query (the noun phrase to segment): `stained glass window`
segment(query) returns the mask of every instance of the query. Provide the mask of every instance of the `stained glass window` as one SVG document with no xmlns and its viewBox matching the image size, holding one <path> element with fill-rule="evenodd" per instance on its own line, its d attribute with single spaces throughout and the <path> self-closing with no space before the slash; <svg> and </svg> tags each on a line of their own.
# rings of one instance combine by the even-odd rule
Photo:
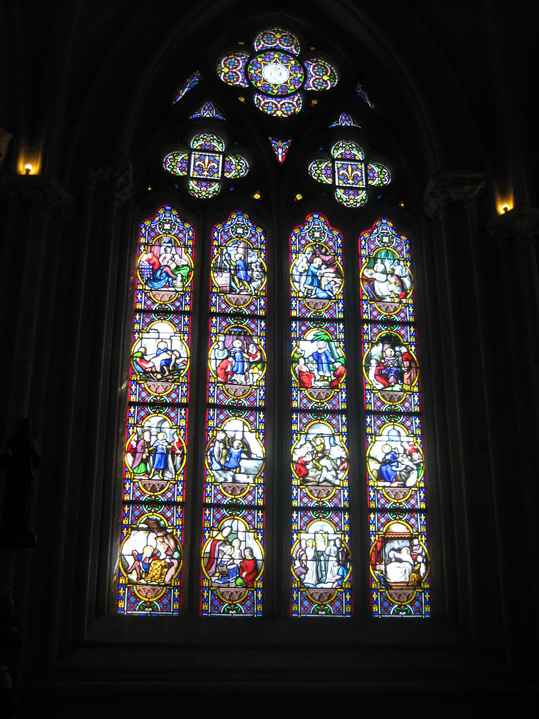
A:
<svg viewBox="0 0 539 719">
<path fill-rule="evenodd" d="M 212 118 L 222 120 L 227 120 L 223 115 L 216 107 L 212 102 L 207 102 L 200 107 L 197 111 L 190 116 L 190 119 L 203 118 Z"/>
<path fill-rule="evenodd" d="M 264 527 L 266 436 L 266 234 L 239 210 L 213 228 L 212 239 L 205 468 L 202 564 L 201 614 L 213 616 L 262 616 L 263 606 Z"/>
<path fill-rule="evenodd" d="M 220 79 L 228 85 L 244 88 L 255 88 L 254 99 L 255 106 L 261 111 L 274 117 L 285 118 L 299 113 L 303 106 L 302 91 L 313 92 L 325 92 L 336 86 L 338 81 L 336 68 L 329 61 L 319 58 L 299 59 L 300 47 L 298 39 L 290 32 L 280 29 L 270 29 L 259 34 L 252 45 L 256 54 L 252 55 L 242 51 L 234 52 L 220 60 L 217 69 Z"/>
<path fill-rule="evenodd" d="M 311 177 L 318 182 L 335 186 L 335 199 L 346 207 L 358 208 L 366 204 L 373 187 L 380 187 L 389 185 L 391 178 L 389 170 L 382 162 L 365 163 L 365 151 L 357 142 L 341 140 L 334 145 L 331 150 L 332 160 L 324 159 L 317 159 L 310 163 L 308 170 Z"/>
<path fill-rule="evenodd" d="M 201 287 L 209 287 L 199 314 L 210 319 L 193 330 L 194 228 L 167 204 L 140 225 L 123 479 L 122 534 L 118 579 L 118 607 L 121 614 L 167 616 L 181 613 L 184 552 L 184 526 L 188 525 L 197 566 L 186 573 L 201 590 L 187 593 L 202 617 L 262 617 L 269 594 L 279 589 L 265 578 L 266 550 L 276 546 L 275 527 L 286 521 L 291 541 L 273 577 L 289 575 L 289 616 L 352 618 L 352 533 L 369 532 L 369 592 L 371 612 L 374 617 L 428 617 L 430 613 L 430 568 L 419 368 L 409 240 L 385 217 L 360 236 L 360 297 L 353 301 L 353 262 L 345 269 L 345 245 L 350 258 L 352 237 L 332 226 L 324 215 L 313 211 L 291 231 L 268 237 L 239 204 L 212 226 L 205 243 Z M 215 82 L 246 89 L 277 136 L 280 119 L 300 113 L 307 93 L 323 93 L 337 86 L 337 71 L 331 61 L 305 55 L 294 33 L 273 27 L 256 35 L 251 51 L 242 48 L 219 60 Z M 221 130 L 226 116 L 209 100 L 189 115 L 194 122 L 187 145 L 174 144 L 163 151 L 162 166 L 176 189 L 208 202 L 249 175 L 251 151 L 241 150 Z M 340 219 L 376 200 L 393 179 L 388 165 L 355 139 L 359 125 L 351 114 L 336 106 L 330 127 L 337 136 L 327 154 L 310 161 L 304 183 L 331 186 Z M 291 378 L 289 442 L 273 447 L 274 426 L 268 426 L 267 382 L 269 357 L 272 376 Z M 296 133 L 292 127 L 289 137 L 267 136 L 277 160 L 268 179 L 259 174 L 244 194 L 258 200 L 278 196 L 271 182 L 285 178 L 290 163 L 283 164 Z M 362 519 L 350 483 L 361 484 L 359 469 L 349 466 L 349 446 L 364 446 L 368 516 Z M 290 305 L 290 346 L 268 348 L 266 327 L 282 324 L 282 300 L 288 294 Z M 288 242 L 289 276 L 268 275 L 267 242 L 277 257 Z M 362 379 L 364 415 L 349 422 L 348 381 L 352 387 Z M 265 480 L 269 452 L 271 467 L 284 468 L 291 499 L 274 496 L 277 482 Z M 194 402 L 189 403 L 192 358 L 204 375 Z M 203 79 L 195 72 L 177 92 L 177 100 Z M 188 415 L 190 436 L 196 436 L 201 453 L 187 456 Z M 289 191 L 289 198 L 300 204 L 307 184 Z M 349 367 L 347 353 L 362 357 L 361 367 Z M 268 282 L 277 301 L 267 313 Z M 202 499 L 202 525 L 192 518 Z M 278 229 L 283 207 L 272 207 Z M 355 92 L 370 104 L 369 97 L 358 84 Z M 358 584 L 356 560 L 354 591 L 368 589 Z M 227 117 L 230 108 L 220 94 Z"/>
<path fill-rule="evenodd" d="M 420 374 L 417 349 L 410 242 L 388 219 L 381 219 L 359 237 L 364 395 L 366 431 L 365 435 L 370 541 L 371 606 L 373 615 L 378 617 L 407 616 L 428 617 L 430 613 L 430 590 L 424 459 L 421 417 Z"/>
<path fill-rule="evenodd" d="M 166 171 L 175 176 L 186 177 L 188 181 L 187 188 L 190 194 L 200 199 L 211 199 L 220 193 L 223 179 L 239 179 L 245 176 L 249 170 L 247 159 L 240 154 L 225 154 L 226 142 L 221 136 L 214 133 L 207 132 L 195 135 L 191 140 L 189 149 L 181 145 L 166 154 L 163 159 L 163 166 Z"/>
<path fill-rule="evenodd" d="M 350 114 L 346 113 L 342 113 L 339 117 L 337 121 L 336 121 L 330 125 L 331 128 L 338 127 L 348 127 L 352 126 L 357 127 L 361 127 L 353 118 Z"/>
<path fill-rule="evenodd" d="M 349 524 L 348 457 L 345 336 L 344 331 L 344 304 L 343 239 L 341 233 L 329 225 L 324 215 L 312 214 L 307 217 L 305 223 L 290 234 L 290 248 L 292 413 L 292 554 L 291 613 L 293 617 L 318 616 L 350 617 L 352 613 L 351 568 Z"/>
<path fill-rule="evenodd" d="M 187 78 L 183 85 L 178 88 L 174 95 L 173 99 L 172 104 L 175 104 L 185 95 L 199 83 L 201 82 L 203 78 L 201 73 L 197 70 L 191 75 Z"/>
<path fill-rule="evenodd" d="M 279 163 L 282 164 L 286 158 L 291 142 L 291 140 L 286 140 L 275 138 L 269 138 L 272 148 Z"/>
<path fill-rule="evenodd" d="M 175 615 L 180 612 L 182 592 L 183 536 L 185 495 L 184 486 L 184 470 L 186 457 L 191 339 L 192 277 L 194 262 L 194 230 L 171 206 L 164 206 L 140 225 L 133 326 L 123 484 L 122 529 L 118 584 L 118 608 L 120 613 L 132 615 Z"/>
<path fill-rule="evenodd" d="M 374 112 L 378 113 L 378 109 L 375 104 L 370 95 L 362 84 L 358 82 L 356 86 L 355 91 L 358 95 Z"/>
</svg>

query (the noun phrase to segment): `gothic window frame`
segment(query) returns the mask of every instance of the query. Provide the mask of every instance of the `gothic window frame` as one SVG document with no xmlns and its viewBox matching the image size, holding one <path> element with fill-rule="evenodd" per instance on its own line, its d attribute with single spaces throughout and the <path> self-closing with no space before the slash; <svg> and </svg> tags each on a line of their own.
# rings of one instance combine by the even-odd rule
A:
<svg viewBox="0 0 539 719">
<path fill-rule="evenodd" d="M 209 208 L 203 210 L 189 198 L 173 194 L 161 183 L 158 193 L 153 190 L 154 196 L 148 196 L 140 200 L 136 215 L 139 219 L 135 221 L 135 228 L 143 217 L 148 218 L 148 210 L 140 209 L 145 206 L 151 208 L 163 203 L 163 199 L 156 200 L 156 197 L 165 198 L 167 203 L 179 210 L 181 207 L 186 208 L 179 214 L 197 218 L 193 220 L 199 244 L 206 241 L 204 235 L 208 236 L 212 228 L 210 217 L 215 218 L 219 215 L 221 222 L 234 209 L 241 209 L 245 207 L 252 207 L 253 211 L 245 210 L 250 217 L 262 217 L 262 223 L 266 222 L 270 227 L 272 210 L 247 197 L 251 190 L 256 189 L 256 175 L 252 181 L 243 180 L 244 187 L 229 195 L 220 197 L 215 203 L 217 209 Z M 335 207 L 335 200 L 315 191 L 309 192 L 310 196 L 308 200 L 299 203 L 289 215 L 297 218 L 303 215 L 303 221 L 308 214 L 313 211 L 321 212 L 332 219 L 331 224 L 343 229 L 348 235 L 346 242 L 348 246 L 346 252 L 348 256 L 347 262 L 349 266 L 355 269 L 358 267 L 358 254 L 350 245 L 356 244 L 361 232 L 370 229 L 368 217 L 372 218 L 384 215 L 390 219 L 399 218 L 395 220 L 399 228 L 404 228 L 404 232 L 410 223 L 410 216 L 397 207 L 395 200 L 389 212 L 384 212 L 383 208 L 388 206 L 388 201 L 384 199 L 380 205 L 368 205 L 359 213 L 348 213 L 340 207 Z M 242 106 L 234 108 L 230 106 L 233 104 L 226 100 L 214 79 L 213 86 L 215 93 L 215 104 L 221 108 L 226 107 L 223 114 L 227 117 L 232 117 L 234 122 L 230 123 L 206 122 L 206 126 L 211 128 L 222 127 L 224 132 L 231 135 L 241 127 L 243 118 L 247 127 L 252 126 L 254 110 L 241 119 Z M 181 108 L 186 119 L 181 122 L 181 127 L 185 128 L 188 134 L 195 134 L 191 110 L 200 104 L 201 97 L 209 96 L 208 89 L 201 85 L 190 89 L 189 94 L 184 95 L 177 103 L 174 111 L 177 117 Z M 368 552 L 366 548 L 366 538 L 354 541 L 356 547 L 355 556 L 357 578 L 355 584 L 355 591 L 361 595 L 366 589 L 361 586 L 364 580 L 365 570 L 368 565 L 365 557 Z M 365 611 L 365 598 L 360 595 L 360 600 L 355 603 L 359 616 L 355 616 L 350 621 L 363 625 L 371 619 Z M 290 618 L 284 615 L 282 606 L 286 604 L 282 597 L 269 601 L 269 613 L 279 615 L 281 619 L 289 623 Z M 343 138 L 352 136 L 363 137 L 367 135 L 371 137 L 376 137 L 376 133 L 366 132 L 362 129 L 351 128 L 347 127 L 340 133 Z M 349 268 L 348 275 L 352 289 L 347 290 L 349 297 L 352 292 L 356 292 L 355 303 L 359 303 L 359 282 L 357 278 L 353 279 L 355 272 Z M 319 121 L 318 126 L 322 135 L 321 129 L 329 127 L 328 118 L 340 114 L 335 110 L 330 110 L 327 105 L 321 114 L 325 118 L 323 123 Z M 372 128 L 371 119 L 368 114 L 372 108 L 365 109 L 357 102 L 352 114 L 364 118 Z M 208 279 L 199 276 L 200 270 L 195 272 L 194 284 L 199 287 L 199 292 L 203 294 L 208 285 Z M 196 592 L 196 577 L 190 577 L 191 587 L 188 591 L 191 607 L 196 606 L 197 602 L 192 598 Z M 194 549 L 186 542 L 186 556 L 189 556 L 193 567 L 197 566 L 196 559 L 193 559 L 193 552 L 196 552 L 196 541 Z M 362 466 L 362 471 L 358 478 L 360 485 L 365 475 L 365 458 L 358 458 L 358 466 Z M 278 573 L 276 567 L 269 567 L 275 583 L 275 590 L 278 594 L 280 580 L 275 579 Z M 409 235 L 419 237 L 419 224 L 414 224 L 412 219 L 412 231 L 407 230 Z M 242 193 L 247 202 L 241 205 L 236 201 L 236 197 Z M 200 394 L 204 383 L 199 377 L 196 381 L 199 389 L 197 393 Z M 314 184 L 304 177 L 302 186 L 308 188 Z M 284 561 L 282 574 L 287 574 L 284 570 L 286 563 L 286 550 L 282 550 Z M 248 146 L 241 131 L 236 133 L 241 139 L 242 144 Z M 296 221 L 290 219 L 285 224 L 291 229 Z M 364 500 L 356 498 L 356 508 L 364 504 Z M 189 613 L 189 621 L 196 619 L 204 622 L 204 618 L 197 618 Z M 260 142 L 258 147 L 253 149 L 253 154 L 256 152 L 260 153 L 262 142 Z M 196 491 L 195 483 L 191 477 L 191 492 Z M 390 193 L 394 199 L 398 196 L 398 188 Z M 192 500 L 195 506 L 199 503 L 193 493 Z M 364 557 L 359 558 L 357 549 L 359 546 Z M 280 541 L 277 535 L 272 541 L 277 545 Z M 355 530 L 356 535 L 363 520 L 361 520 Z M 180 617 L 172 621 L 181 621 L 188 617 Z M 195 316 L 199 311 L 204 315 L 204 310 L 195 310 Z M 307 164 L 304 157 L 303 163 L 305 171 Z M 192 477 L 196 472 L 192 466 L 191 471 Z M 317 124 L 311 115 L 311 124 Z M 296 172 L 300 162 L 296 159 Z M 230 130 L 226 130 L 227 124 L 232 126 Z M 384 145 L 389 147 L 390 143 L 385 141 Z M 202 456 L 198 447 L 198 457 Z M 300 206 L 304 207 L 304 210 L 299 211 Z M 200 327 L 200 320 L 195 320 Z M 345 631 L 338 629 L 339 634 Z M 324 134 L 328 135 L 328 130 L 326 129 Z M 276 268 L 268 273 L 276 272 Z M 269 513 L 275 512 L 274 507 Z M 357 378 L 351 384 L 357 383 Z M 196 569 L 191 573 L 196 575 Z M 415 245 L 419 244 L 416 238 Z M 357 348 L 353 351 L 357 354 Z M 311 134 L 312 139 L 315 135 Z M 273 258 L 277 261 L 277 257 Z"/>
</svg>

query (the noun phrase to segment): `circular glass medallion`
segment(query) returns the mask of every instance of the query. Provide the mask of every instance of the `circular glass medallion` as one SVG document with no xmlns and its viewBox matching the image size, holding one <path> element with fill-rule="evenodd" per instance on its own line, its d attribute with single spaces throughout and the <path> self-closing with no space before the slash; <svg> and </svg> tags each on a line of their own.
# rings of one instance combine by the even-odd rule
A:
<svg viewBox="0 0 539 719">
<path fill-rule="evenodd" d="M 268 82 L 273 85 L 281 85 L 288 81 L 290 74 L 286 66 L 279 63 L 272 63 L 262 67 L 262 77 Z"/>
<path fill-rule="evenodd" d="M 297 91 L 303 84 L 305 73 L 303 66 L 293 57 L 287 53 L 276 51 L 269 51 L 257 55 L 250 60 L 247 70 L 247 74 L 250 81 L 256 88 L 267 95 L 280 96 L 289 95 Z"/>
</svg>

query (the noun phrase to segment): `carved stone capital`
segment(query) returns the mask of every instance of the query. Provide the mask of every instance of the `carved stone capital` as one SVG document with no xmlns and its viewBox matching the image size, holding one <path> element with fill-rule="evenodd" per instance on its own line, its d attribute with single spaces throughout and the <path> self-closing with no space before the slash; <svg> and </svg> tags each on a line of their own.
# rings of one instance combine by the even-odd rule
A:
<svg viewBox="0 0 539 719">
<path fill-rule="evenodd" d="M 100 187 L 110 194 L 116 204 L 122 204 L 131 196 L 133 189 L 132 163 L 130 159 L 119 153 L 94 152 L 96 153 L 81 153 L 79 157 L 80 167 L 84 178 L 90 188 L 94 190 Z"/>
<path fill-rule="evenodd" d="M 424 210 L 429 217 L 436 217 L 444 214 L 451 205 L 473 203 L 485 187 L 485 176 L 483 172 L 473 171 L 440 171 L 433 174 L 429 180 L 423 196 Z"/>
<path fill-rule="evenodd" d="M 71 212 L 74 201 L 72 196 L 52 177 L 44 175 L 9 175 L 0 178 L 0 196 L 9 200 L 16 200 L 20 199 L 30 202 L 35 208 L 51 211 L 58 211 L 66 215 Z"/>
<path fill-rule="evenodd" d="M 515 240 L 530 239 L 539 232 L 539 209 L 531 207 L 516 207 L 511 210 L 491 220 L 487 223 L 487 228 L 490 234 L 495 238 L 504 240 L 511 239 Z"/>
</svg>

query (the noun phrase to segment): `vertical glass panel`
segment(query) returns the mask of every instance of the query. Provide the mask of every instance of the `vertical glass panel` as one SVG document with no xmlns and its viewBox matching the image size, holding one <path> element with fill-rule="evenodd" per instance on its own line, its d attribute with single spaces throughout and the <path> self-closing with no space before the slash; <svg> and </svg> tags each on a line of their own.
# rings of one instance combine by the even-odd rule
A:
<svg viewBox="0 0 539 719">
<path fill-rule="evenodd" d="M 343 290 L 344 282 L 342 236 L 321 214 L 311 214 L 303 225 L 294 229 L 290 237 L 291 348 L 292 399 L 292 438 L 291 459 L 292 481 L 291 615 L 295 617 L 314 616 L 331 616 L 350 617 L 352 613 L 351 570 L 349 527 L 348 444 L 346 406 L 346 369 Z"/>
<path fill-rule="evenodd" d="M 206 431 L 205 442 L 203 542 L 201 547 L 202 575 L 201 614 L 213 616 L 262 616 L 263 606 L 264 523 L 266 440 L 266 419 L 265 408 L 266 386 L 266 255 L 265 233 L 240 211 L 231 214 L 226 222 L 217 224 L 212 233 L 209 346 L 208 351 Z"/>
<path fill-rule="evenodd" d="M 181 608 L 181 584 L 183 557 L 184 472 L 186 459 L 191 332 L 192 276 L 194 265 L 194 231 L 190 224 L 182 221 L 177 211 L 165 205 L 140 226 L 135 296 L 123 480 L 122 538 L 119 561 L 118 590 L 118 612 L 132 615 L 177 615 Z"/>
<path fill-rule="evenodd" d="M 421 419 L 420 374 L 416 338 L 410 244 L 407 237 L 399 233 L 389 220 L 381 219 L 359 237 L 364 397 L 366 416 L 366 457 L 370 536 L 371 605 L 373 616 L 382 617 L 393 616 L 430 617 L 430 561 L 427 539 L 427 507 L 425 487 L 425 468 Z"/>
</svg>

